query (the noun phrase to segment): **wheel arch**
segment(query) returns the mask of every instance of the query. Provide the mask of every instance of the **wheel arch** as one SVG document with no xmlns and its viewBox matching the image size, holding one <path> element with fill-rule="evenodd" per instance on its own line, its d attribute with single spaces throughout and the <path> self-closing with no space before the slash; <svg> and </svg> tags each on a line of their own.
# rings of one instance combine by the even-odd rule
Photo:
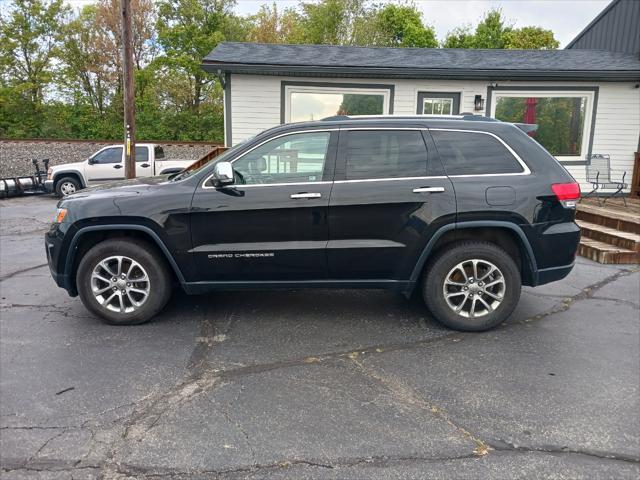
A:
<svg viewBox="0 0 640 480">
<path fill-rule="evenodd" d="M 68 177 L 72 177 L 76 178 L 79 182 L 82 188 L 86 188 L 87 186 L 83 176 L 79 171 L 73 170 L 66 170 L 59 172 L 55 172 L 53 179 L 53 189 L 54 192 L 58 182 L 63 178 Z"/>
<path fill-rule="evenodd" d="M 88 250 L 100 242 L 109 238 L 120 237 L 136 237 L 147 241 L 156 246 L 163 256 L 175 277 L 180 284 L 185 284 L 185 279 L 180 269 L 168 248 L 156 232 L 144 225 L 122 224 L 110 224 L 108 225 L 98 225 L 82 227 L 78 230 L 69 244 L 68 252 L 65 262 L 65 275 L 71 291 L 77 291 L 77 287 L 75 284 L 75 274 L 81 259 Z M 82 244 L 81 239 L 88 240 Z"/>
<path fill-rule="evenodd" d="M 504 221 L 468 221 L 445 225 L 435 232 L 423 250 L 411 274 L 407 295 L 411 295 L 422 274 L 427 261 L 442 248 L 452 243 L 467 240 L 487 240 L 500 246 L 513 256 L 517 253 L 516 261 L 518 261 L 522 279 L 525 285 L 534 285 L 537 277 L 537 263 L 530 243 L 522 229 L 516 224 Z"/>
</svg>

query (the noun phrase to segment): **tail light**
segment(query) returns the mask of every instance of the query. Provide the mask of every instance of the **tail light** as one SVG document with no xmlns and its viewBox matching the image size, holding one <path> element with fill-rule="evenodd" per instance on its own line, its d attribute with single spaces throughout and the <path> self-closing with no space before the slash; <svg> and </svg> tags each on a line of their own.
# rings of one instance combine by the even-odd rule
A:
<svg viewBox="0 0 640 480">
<path fill-rule="evenodd" d="M 571 183 L 566 183 L 552 184 L 551 187 L 558 200 L 563 204 L 563 206 L 571 208 L 576 206 L 576 202 L 580 197 L 580 187 L 578 183 L 573 182 Z"/>
</svg>

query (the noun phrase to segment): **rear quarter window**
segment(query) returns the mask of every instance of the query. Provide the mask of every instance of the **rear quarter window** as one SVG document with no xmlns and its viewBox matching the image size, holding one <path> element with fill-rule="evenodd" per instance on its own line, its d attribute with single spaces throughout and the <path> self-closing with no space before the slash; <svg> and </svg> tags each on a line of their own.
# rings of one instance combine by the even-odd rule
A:
<svg viewBox="0 0 640 480">
<path fill-rule="evenodd" d="M 489 134 L 477 132 L 439 131 L 430 130 L 447 175 L 474 175 L 491 174 L 520 173 L 524 171 L 521 165 L 515 157 L 505 146 L 501 141 Z"/>
</svg>

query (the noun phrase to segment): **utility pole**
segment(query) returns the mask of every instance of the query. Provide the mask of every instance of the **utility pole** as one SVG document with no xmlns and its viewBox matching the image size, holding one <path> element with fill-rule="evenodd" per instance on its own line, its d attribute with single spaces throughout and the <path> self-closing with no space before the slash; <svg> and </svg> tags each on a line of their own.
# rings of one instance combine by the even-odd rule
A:
<svg viewBox="0 0 640 480">
<path fill-rule="evenodd" d="M 125 167 L 125 178 L 135 178 L 135 109 L 134 77 L 133 62 L 133 46 L 131 12 L 131 0 L 121 0 L 122 38 L 122 52 L 124 104 L 124 113 Z"/>
</svg>

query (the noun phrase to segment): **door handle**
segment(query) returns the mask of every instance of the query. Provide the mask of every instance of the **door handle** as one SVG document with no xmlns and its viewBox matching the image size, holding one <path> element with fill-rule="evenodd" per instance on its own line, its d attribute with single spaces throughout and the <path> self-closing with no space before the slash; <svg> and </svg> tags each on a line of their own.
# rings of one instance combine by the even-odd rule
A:
<svg viewBox="0 0 640 480">
<path fill-rule="evenodd" d="M 422 187 L 418 188 L 413 188 L 413 193 L 437 193 L 444 192 L 446 188 L 442 187 Z"/>
<path fill-rule="evenodd" d="M 118 169 L 122 168 L 124 167 L 120 164 L 116 164 L 118 165 L 114 165 L 113 168 Z"/>
<path fill-rule="evenodd" d="M 140 165 L 141 167 L 146 168 L 150 166 L 148 163 L 144 163 Z"/>
<path fill-rule="evenodd" d="M 321 198 L 323 194 L 319 193 L 298 193 L 294 194 L 291 194 L 290 197 L 292 199 L 304 199 Z"/>
</svg>

